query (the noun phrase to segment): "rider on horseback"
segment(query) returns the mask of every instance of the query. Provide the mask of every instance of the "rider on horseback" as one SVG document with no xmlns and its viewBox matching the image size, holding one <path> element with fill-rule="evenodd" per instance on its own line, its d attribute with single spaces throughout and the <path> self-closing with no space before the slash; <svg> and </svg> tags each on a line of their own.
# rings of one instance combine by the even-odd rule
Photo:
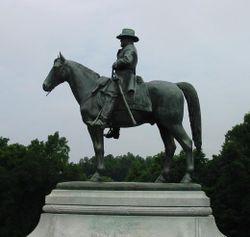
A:
<svg viewBox="0 0 250 237">
<path fill-rule="evenodd" d="M 121 87 L 124 93 L 134 93 L 135 89 L 135 80 L 137 60 L 137 51 L 134 45 L 134 42 L 138 42 L 139 38 L 135 34 L 134 30 L 130 29 L 123 29 L 121 34 L 116 37 L 120 40 L 122 48 L 118 50 L 116 62 L 113 63 L 112 68 L 116 72 L 116 76 L 112 79 L 116 80 L 120 80 Z M 107 97 L 99 118 L 94 122 L 93 126 L 100 126 L 104 127 L 108 126 L 108 123 L 112 113 L 116 100 L 117 95 L 114 94 Z M 114 138 L 119 139 L 119 133 L 120 127 L 112 127 L 106 135 L 105 134 L 106 138 Z M 118 90 L 116 94 L 120 92 L 118 92 Z"/>
</svg>

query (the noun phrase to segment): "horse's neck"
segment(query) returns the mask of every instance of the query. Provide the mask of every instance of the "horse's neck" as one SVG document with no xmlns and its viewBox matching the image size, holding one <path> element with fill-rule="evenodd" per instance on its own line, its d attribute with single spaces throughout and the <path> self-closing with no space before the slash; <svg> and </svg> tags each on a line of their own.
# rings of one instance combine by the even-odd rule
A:
<svg viewBox="0 0 250 237">
<path fill-rule="evenodd" d="M 68 64 L 70 65 L 71 71 L 71 75 L 68 81 L 72 91 L 79 105 L 83 104 L 86 100 L 91 94 L 91 91 L 95 88 L 97 81 L 98 75 L 87 68 L 74 62 L 69 62 Z"/>
</svg>

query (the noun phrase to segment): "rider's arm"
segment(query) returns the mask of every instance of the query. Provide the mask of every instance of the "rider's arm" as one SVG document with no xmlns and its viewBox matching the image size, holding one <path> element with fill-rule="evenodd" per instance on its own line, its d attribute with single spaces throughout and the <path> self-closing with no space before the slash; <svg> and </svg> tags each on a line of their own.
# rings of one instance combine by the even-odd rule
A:
<svg viewBox="0 0 250 237">
<path fill-rule="evenodd" d="M 135 60 L 136 54 L 136 52 L 135 51 L 130 49 L 126 49 L 122 57 L 118 58 L 116 62 L 114 64 L 114 69 L 119 69 L 117 70 L 122 69 L 128 67 L 129 69 L 130 65 L 132 68 Z"/>
</svg>

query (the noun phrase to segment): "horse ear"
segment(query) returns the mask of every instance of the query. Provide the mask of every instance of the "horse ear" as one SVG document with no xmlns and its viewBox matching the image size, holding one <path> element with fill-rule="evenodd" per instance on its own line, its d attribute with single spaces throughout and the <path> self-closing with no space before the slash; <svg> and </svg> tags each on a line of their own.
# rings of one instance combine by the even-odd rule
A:
<svg viewBox="0 0 250 237">
<path fill-rule="evenodd" d="M 62 54 L 60 53 L 62 52 L 59 52 L 60 60 L 61 58 L 62 62 L 65 62 L 66 60 Z"/>
</svg>

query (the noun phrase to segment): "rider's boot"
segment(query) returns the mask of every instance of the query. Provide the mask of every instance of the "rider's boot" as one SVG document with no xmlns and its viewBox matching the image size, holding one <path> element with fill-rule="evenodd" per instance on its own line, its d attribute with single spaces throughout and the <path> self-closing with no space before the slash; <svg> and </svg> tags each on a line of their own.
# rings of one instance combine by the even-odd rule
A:
<svg viewBox="0 0 250 237">
<path fill-rule="evenodd" d="M 113 127 L 109 129 L 108 133 L 104 135 L 106 138 L 111 138 L 118 139 L 120 134 L 120 128 L 116 127 Z"/>
<path fill-rule="evenodd" d="M 110 118 L 113 111 L 113 110 L 115 103 L 115 97 L 110 96 L 108 97 L 107 97 L 103 106 L 101 113 L 97 119 L 92 123 L 92 126 L 99 126 L 103 128 L 108 127 L 109 127 L 108 123 Z"/>
</svg>

